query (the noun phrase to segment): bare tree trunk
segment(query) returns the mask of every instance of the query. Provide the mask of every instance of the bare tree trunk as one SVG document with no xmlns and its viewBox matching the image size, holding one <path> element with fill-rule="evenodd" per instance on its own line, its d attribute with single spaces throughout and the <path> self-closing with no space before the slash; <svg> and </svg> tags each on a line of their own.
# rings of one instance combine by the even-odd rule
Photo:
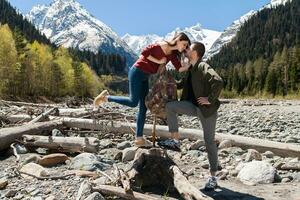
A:
<svg viewBox="0 0 300 200">
<path fill-rule="evenodd" d="M 260 152 L 271 151 L 277 155 L 285 157 L 300 157 L 300 146 L 292 144 L 271 141 L 235 135 L 217 133 L 215 137 L 217 141 L 230 140 L 234 141 L 233 145 L 239 147 L 243 149 L 255 149 Z M 63 123 L 68 127 L 75 127 L 84 129 L 97 130 L 113 131 L 122 132 L 126 132 L 130 133 L 132 128 L 135 128 L 136 124 L 132 123 L 124 123 L 115 121 L 112 123 L 109 121 L 96 121 L 89 119 L 84 119 L 64 118 Z M 179 131 L 181 139 L 188 138 L 192 140 L 203 139 L 203 131 L 199 129 L 192 129 L 180 128 Z M 170 139 L 171 135 L 168 130 L 167 126 L 156 125 L 157 136 Z M 152 125 L 148 124 L 145 124 L 144 131 L 144 135 L 152 136 Z"/>
<path fill-rule="evenodd" d="M 173 161 L 167 154 L 166 151 L 159 148 L 153 148 L 149 149 L 138 149 L 135 156 L 131 169 L 128 171 L 129 179 L 133 186 L 131 187 L 137 187 L 144 186 L 142 187 L 157 186 L 161 186 L 164 188 L 168 188 L 170 192 L 174 187 L 184 199 L 189 200 L 197 199 L 198 200 L 210 200 L 211 198 L 205 195 L 198 189 L 191 184 Z"/>
</svg>

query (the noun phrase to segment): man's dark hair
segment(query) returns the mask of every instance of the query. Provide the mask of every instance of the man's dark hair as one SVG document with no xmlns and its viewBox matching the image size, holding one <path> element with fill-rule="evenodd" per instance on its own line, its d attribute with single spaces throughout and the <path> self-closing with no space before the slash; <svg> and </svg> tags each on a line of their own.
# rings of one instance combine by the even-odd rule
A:
<svg viewBox="0 0 300 200">
<path fill-rule="evenodd" d="M 200 42 L 193 42 L 191 46 L 191 49 L 197 52 L 198 57 L 201 58 L 202 58 L 205 52 L 205 48 L 204 44 L 203 44 Z"/>
</svg>

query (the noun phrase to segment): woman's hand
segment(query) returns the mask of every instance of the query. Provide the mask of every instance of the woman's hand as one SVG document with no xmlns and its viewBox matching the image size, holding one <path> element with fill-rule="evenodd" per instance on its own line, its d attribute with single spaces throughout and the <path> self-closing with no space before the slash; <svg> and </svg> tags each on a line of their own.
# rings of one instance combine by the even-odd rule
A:
<svg viewBox="0 0 300 200">
<path fill-rule="evenodd" d="M 179 67 L 179 72 L 183 72 L 188 71 L 189 67 L 190 67 L 190 65 L 189 61 L 184 59 L 185 60 L 181 61 L 181 63 L 182 67 L 180 69 Z"/>
<path fill-rule="evenodd" d="M 150 55 L 150 56 L 147 57 L 147 59 L 155 63 L 160 64 L 166 64 L 167 60 L 166 56 L 165 58 L 164 56 L 163 58 L 159 60 Z"/>
<path fill-rule="evenodd" d="M 167 60 L 167 59 L 168 58 L 164 57 L 158 61 L 161 62 L 158 64 L 166 64 Z"/>
</svg>

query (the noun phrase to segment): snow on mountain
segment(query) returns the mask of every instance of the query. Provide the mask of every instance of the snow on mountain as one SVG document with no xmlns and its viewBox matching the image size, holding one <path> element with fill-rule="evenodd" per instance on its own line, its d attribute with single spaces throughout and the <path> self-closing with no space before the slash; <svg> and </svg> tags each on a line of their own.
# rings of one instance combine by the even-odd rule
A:
<svg viewBox="0 0 300 200">
<path fill-rule="evenodd" d="M 104 53 L 117 53 L 126 57 L 128 65 L 132 64 L 137 57 L 127 44 L 108 26 L 94 17 L 75 0 L 53 0 L 49 6 L 43 5 L 39 5 L 33 8 L 26 16 L 32 23 L 54 43 L 59 46 L 78 48 L 81 50 L 89 50 L 96 53 L 100 49 Z"/>
<path fill-rule="evenodd" d="M 134 52 L 138 55 L 139 55 L 144 48 L 150 44 L 156 43 L 156 42 L 164 40 L 162 39 L 164 38 L 157 35 L 153 34 L 149 35 L 140 35 L 142 36 L 131 35 L 127 33 L 122 38 Z"/>
<path fill-rule="evenodd" d="M 262 8 L 268 7 L 266 8 L 275 7 L 279 5 L 284 5 L 288 2 L 292 0 L 271 0 L 271 2 Z"/>
<path fill-rule="evenodd" d="M 182 29 L 178 28 L 177 28 L 163 37 L 157 35 L 151 34 L 153 35 L 141 35 L 143 36 L 131 35 L 127 34 L 122 37 L 123 40 L 133 49 L 136 54 L 139 54 L 147 45 L 158 42 L 159 41 L 172 39 L 176 33 L 181 32 L 182 32 L 186 33 L 191 40 L 192 41 L 200 41 L 204 43 L 207 49 L 209 49 L 214 42 L 221 34 L 221 32 L 205 29 L 203 29 L 201 25 L 199 23 L 194 26 Z"/>
<path fill-rule="evenodd" d="M 232 41 L 232 40 L 240 29 L 243 24 L 254 15 L 256 14 L 256 11 L 252 10 L 247 13 L 248 14 L 243 15 L 240 19 L 236 20 L 227 28 L 224 31 L 218 39 L 216 40 L 208 51 L 206 55 L 206 58 L 209 58 L 216 54 L 220 51 L 222 47 Z"/>
<path fill-rule="evenodd" d="M 266 8 L 273 8 L 279 5 L 283 5 L 289 1 L 292 1 L 290 0 L 271 0 L 271 2 L 263 7 L 257 11 L 252 10 L 247 13 L 244 15 L 239 19 L 235 21 L 227 28 L 224 31 L 221 35 L 214 43 L 207 53 L 205 57 L 206 59 L 211 57 L 219 52 L 223 46 L 227 44 L 232 41 L 232 40 L 240 29 L 242 25 L 259 11 Z"/>
</svg>

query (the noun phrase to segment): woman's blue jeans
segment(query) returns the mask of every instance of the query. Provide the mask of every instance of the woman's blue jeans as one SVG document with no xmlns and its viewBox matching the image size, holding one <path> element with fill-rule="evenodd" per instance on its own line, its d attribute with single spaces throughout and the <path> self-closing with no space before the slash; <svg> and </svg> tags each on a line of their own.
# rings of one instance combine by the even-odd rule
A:
<svg viewBox="0 0 300 200">
<path fill-rule="evenodd" d="M 148 84 L 149 75 L 138 68 L 134 66 L 132 66 L 129 71 L 128 75 L 129 83 L 129 97 L 115 96 L 108 96 L 108 101 L 117 103 L 131 107 L 135 107 L 139 104 L 139 110 L 137 114 L 137 124 L 136 135 L 137 137 L 141 137 L 143 136 L 143 132 L 146 116 L 147 109 L 145 105 L 145 98 L 147 95 L 149 91 L 149 82 Z"/>
</svg>

